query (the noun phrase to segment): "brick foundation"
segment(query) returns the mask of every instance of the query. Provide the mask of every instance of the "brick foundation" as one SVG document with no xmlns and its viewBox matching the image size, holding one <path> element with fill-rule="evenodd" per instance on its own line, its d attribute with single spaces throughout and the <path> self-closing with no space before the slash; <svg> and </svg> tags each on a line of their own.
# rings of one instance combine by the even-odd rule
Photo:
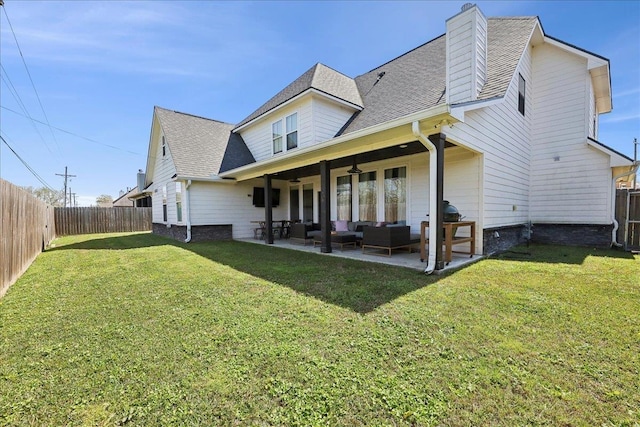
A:
<svg viewBox="0 0 640 427">
<path fill-rule="evenodd" d="M 213 225 L 191 226 L 191 242 L 211 241 L 230 240 L 232 239 L 232 224 L 224 224 L 220 225 Z M 186 226 L 172 225 L 169 229 L 165 224 L 153 223 L 152 232 L 156 234 L 177 240 L 182 241 L 186 240 L 187 233 Z"/>
<path fill-rule="evenodd" d="M 571 246 L 586 246 L 600 248 L 606 248 L 611 245 L 613 224 L 604 225 L 566 224 L 534 224 L 532 231 L 531 241 L 536 243 L 566 245 Z"/>
<path fill-rule="evenodd" d="M 490 229 L 483 229 L 483 252 L 485 255 L 489 255 L 507 250 L 515 245 L 526 243 L 527 239 L 526 240 L 527 233 L 525 225 L 517 225 L 515 226 L 490 228 Z"/>
</svg>

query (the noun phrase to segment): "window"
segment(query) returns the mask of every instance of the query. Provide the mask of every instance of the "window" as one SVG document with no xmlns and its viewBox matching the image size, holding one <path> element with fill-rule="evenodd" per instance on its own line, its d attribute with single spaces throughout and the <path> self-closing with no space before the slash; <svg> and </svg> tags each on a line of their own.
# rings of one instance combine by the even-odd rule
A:
<svg viewBox="0 0 640 427">
<path fill-rule="evenodd" d="M 165 184 L 162 188 L 162 195 L 163 215 L 163 222 L 167 223 L 167 187 Z"/>
<path fill-rule="evenodd" d="M 164 134 L 162 137 L 162 157 L 165 157 L 166 155 L 166 144 Z"/>
<path fill-rule="evenodd" d="M 351 221 L 352 217 L 352 203 L 351 180 L 351 175 L 337 177 L 337 220 L 344 220 Z"/>
<path fill-rule="evenodd" d="M 521 74 L 519 74 L 518 96 L 518 110 L 524 117 L 525 113 L 525 81 Z"/>
<path fill-rule="evenodd" d="M 282 152 L 282 119 L 272 124 L 272 132 L 273 152 L 274 154 Z"/>
<path fill-rule="evenodd" d="M 176 203 L 177 221 L 178 223 L 182 222 L 182 184 L 181 182 L 175 182 L 176 188 L 175 187 L 176 192 Z"/>
<path fill-rule="evenodd" d="M 281 153 L 285 150 L 297 148 L 298 144 L 298 134 L 297 113 L 294 113 L 284 118 L 272 123 L 272 136 L 273 154 Z M 286 140 L 286 148 L 283 146 L 284 140 Z M 285 127 L 283 130 L 283 122 Z"/>
<path fill-rule="evenodd" d="M 384 192 L 385 214 L 385 222 L 391 222 L 406 221 L 406 167 L 395 168 L 384 170 Z"/>
<path fill-rule="evenodd" d="M 297 141 L 298 143 L 297 134 L 297 113 L 292 114 L 286 117 L 286 132 L 287 150 L 297 147 Z"/>
<path fill-rule="evenodd" d="M 377 221 L 377 196 L 376 171 L 372 172 L 362 173 L 359 176 L 358 190 L 359 194 L 359 221 Z"/>
</svg>

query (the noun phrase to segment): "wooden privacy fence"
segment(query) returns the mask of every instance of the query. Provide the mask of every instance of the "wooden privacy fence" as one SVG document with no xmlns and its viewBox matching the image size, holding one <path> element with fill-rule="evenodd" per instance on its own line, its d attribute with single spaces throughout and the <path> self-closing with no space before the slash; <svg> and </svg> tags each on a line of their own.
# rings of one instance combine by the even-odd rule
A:
<svg viewBox="0 0 640 427">
<path fill-rule="evenodd" d="M 39 200 L 19 187 L 0 179 L 0 269 L 0 298 L 7 290 L 31 264 L 38 254 L 55 238 L 54 213 L 54 208 Z"/>
<path fill-rule="evenodd" d="M 152 230 L 152 208 L 148 207 L 120 207 L 112 208 L 90 207 L 77 207 L 73 208 L 55 208 L 55 219 L 57 236 L 100 233 L 147 231 Z"/>
<path fill-rule="evenodd" d="M 640 249 L 640 191 L 636 190 L 622 189 L 616 191 L 616 219 L 619 223 L 619 227 L 617 233 L 617 241 L 620 243 L 626 243 L 625 247 L 628 249 Z"/>
</svg>

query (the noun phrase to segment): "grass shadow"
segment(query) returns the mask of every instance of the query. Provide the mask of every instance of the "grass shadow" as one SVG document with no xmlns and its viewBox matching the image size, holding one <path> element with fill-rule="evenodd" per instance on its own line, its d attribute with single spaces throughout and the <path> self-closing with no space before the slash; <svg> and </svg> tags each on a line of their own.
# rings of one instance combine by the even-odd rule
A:
<svg viewBox="0 0 640 427">
<path fill-rule="evenodd" d="M 342 258 L 324 256 L 319 254 L 278 247 L 236 241 L 187 243 L 147 233 L 107 237 L 96 237 L 84 236 L 82 241 L 59 246 L 51 250 L 88 249 L 117 250 L 164 246 L 178 247 L 243 273 L 287 287 L 295 291 L 359 313 L 367 313 L 402 296 L 434 283 L 446 276 L 428 276 L 406 268 Z M 571 264 L 583 264 L 588 257 L 594 256 L 633 259 L 633 254 L 615 250 L 533 244 L 529 246 L 519 246 L 491 257 L 507 261 L 528 261 L 538 263 Z M 198 271 L 193 273 L 207 275 L 207 271 Z"/>
<path fill-rule="evenodd" d="M 149 234 L 135 234 L 122 236 L 91 238 L 78 242 L 57 246 L 51 251 L 66 250 L 118 250 L 170 245 L 181 248 L 233 269 L 289 288 L 295 291 L 359 313 L 367 313 L 395 299 L 440 280 L 441 276 L 426 276 L 414 270 L 382 264 L 332 257 L 290 249 L 235 241 L 191 243 L 187 244 L 167 238 Z M 193 273 L 207 275 L 206 270 Z"/>
<path fill-rule="evenodd" d="M 131 234 L 115 235 L 107 237 L 101 237 L 105 235 L 100 233 L 100 237 L 89 235 L 83 235 L 83 240 L 74 243 L 66 244 L 59 246 L 55 243 L 55 245 L 47 249 L 47 251 L 70 250 L 70 249 L 77 250 L 122 250 L 156 246 L 173 245 L 175 241 L 164 238 L 158 238 L 150 233 L 135 233 Z"/>
</svg>

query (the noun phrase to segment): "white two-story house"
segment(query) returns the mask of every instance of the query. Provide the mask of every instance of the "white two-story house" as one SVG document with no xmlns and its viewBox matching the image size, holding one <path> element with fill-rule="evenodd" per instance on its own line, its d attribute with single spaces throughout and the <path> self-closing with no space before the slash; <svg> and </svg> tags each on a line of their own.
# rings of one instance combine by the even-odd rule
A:
<svg viewBox="0 0 640 427">
<path fill-rule="evenodd" d="M 441 217 L 442 200 L 449 200 L 465 218 L 476 222 L 476 253 L 490 253 L 526 240 L 600 246 L 611 245 L 614 226 L 613 179 L 631 171 L 633 161 L 598 141 L 598 116 L 612 109 L 609 60 L 546 35 L 537 17 L 512 17 L 486 18 L 476 5 L 466 5 L 461 12 L 446 21 L 446 33 L 354 79 L 318 63 L 237 124 L 229 124 L 156 107 L 153 117 L 146 170 L 145 192 L 152 194 L 154 232 L 184 240 L 253 237 L 256 219 L 287 219 L 317 222 L 325 231 L 332 220 L 404 222 L 418 233 L 422 220 Z"/>
</svg>

